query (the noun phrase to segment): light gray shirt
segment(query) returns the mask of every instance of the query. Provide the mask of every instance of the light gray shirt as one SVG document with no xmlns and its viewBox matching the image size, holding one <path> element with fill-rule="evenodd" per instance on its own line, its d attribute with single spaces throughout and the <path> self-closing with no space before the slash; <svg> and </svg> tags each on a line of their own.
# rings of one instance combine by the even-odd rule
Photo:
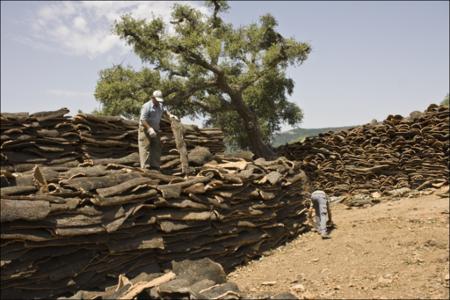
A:
<svg viewBox="0 0 450 300">
<path fill-rule="evenodd" d="M 154 106 L 154 105 L 151 99 L 143 105 L 141 109 L 140 117 L 140 121 L 144 120 L 148 122 L 148 123 L 155 131 L 159 131 L 160 129 L 160 121 L 165 110 L 164 106 L 163 106 L 160 102 L 158 107 Z"/>
</svg>

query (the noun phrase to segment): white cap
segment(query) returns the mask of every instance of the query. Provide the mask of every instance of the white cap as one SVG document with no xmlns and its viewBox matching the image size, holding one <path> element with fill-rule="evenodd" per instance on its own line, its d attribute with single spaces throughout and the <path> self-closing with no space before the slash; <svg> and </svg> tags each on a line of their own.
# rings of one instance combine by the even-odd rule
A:
<svg viewBox="0 0 450 300">
<path fill-rule="evenodd" d="M 162 97 L 162 92 L 159 90 L 155 90 L 153 93 L 153 97 L 155 97 L 158 102 L 164 102 L 164 99 Z"/>
</svg>

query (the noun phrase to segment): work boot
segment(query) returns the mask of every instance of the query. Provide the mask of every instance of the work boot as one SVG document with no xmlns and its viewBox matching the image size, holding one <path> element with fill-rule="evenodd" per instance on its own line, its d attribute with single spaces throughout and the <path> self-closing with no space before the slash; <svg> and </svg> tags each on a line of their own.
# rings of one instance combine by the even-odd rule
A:
<svg viewBox="0 0 450 300">
<path fill-rule="evenodd" d="M 336 229 L 337 227 L 335 223 L 333 222 L 327 222 L 326 227 L 329 229 Z"/>
<path fill-rule="evenodd" d="M 327 233 L 322 233 L 321 235 L 322 239 L 330 239 L 331 238 L 329 234 Z"/>
</svg>

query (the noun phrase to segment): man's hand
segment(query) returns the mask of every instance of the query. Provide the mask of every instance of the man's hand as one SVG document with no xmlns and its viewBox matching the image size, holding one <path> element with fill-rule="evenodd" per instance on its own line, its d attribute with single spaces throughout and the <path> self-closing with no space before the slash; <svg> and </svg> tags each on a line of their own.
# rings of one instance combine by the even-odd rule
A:
<svg viewBox="0 0 450 300">
<path fill-rule="evenodd" d="M 152 136 L 152 138 L 157 136 L 156 132 L 155 131 L 151 126 L 148 130 L 148 134 L 149 134 L 151 138 Z"/>
<path fill-rule="evenodd" d="M 176 116 L 170 113 L 168 113 L 169 118 L 174 119 L 178 121 L 179 121 L 179 118 Z"/>
</svg>

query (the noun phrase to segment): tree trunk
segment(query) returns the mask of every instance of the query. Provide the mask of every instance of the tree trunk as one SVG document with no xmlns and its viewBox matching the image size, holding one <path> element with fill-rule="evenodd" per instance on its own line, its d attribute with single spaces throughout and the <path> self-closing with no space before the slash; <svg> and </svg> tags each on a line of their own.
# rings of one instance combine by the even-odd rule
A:
<svg viewBox="0 0 450 300">
<path fill-rule="evenodd" d="M 258 157 L 262 157 L 266 159 L 270 160 L 275 158 L 275 153 L 270 146 L 263 142 L 262 136 L 257 119 L 256 115 L 248 109 L 244 102 L 240 93 L 230 95 L 233 105 L 243 120 L 245 130 L 247 133 L 249 144 L 250 150 Z"/>
<path fill-rule="evenodd" d="M 262 157 L 266 159 L 270 160 L 275 158 L 275 152 L 271 148 L 271 147 L 263 142 L 261 131 L 258 124 L 257 117 L 253 111 L 252 113 L 245 103 L 242 97 L 242 92 L 232 88 L 228 83 L 222 71 L 217 77 L 217 81 L 216 82 L 221 90 L 229 95 L 231 99 L 231 105 L 235 108 L 237 112 L 243 120 L 244 128 L 246 132 L 248 137 L 249 145 L 250 150 L 254 153 L 256 157 Z"/>
<path fill-rule="evenodd" d="M 275 153 L 270 146 L 264 143 L 262 139 L 262 135 L 258 124 L 256 121 L 256 115 L 254 118 L 255 121 L 250 120 L 250 121 L 244 120 L 244 126 L 248 136 L 249 146 L 251 151 L 258 157 L 262 157 L 266 159 L 271 160 L 275 158 Z"/>
</svg>

